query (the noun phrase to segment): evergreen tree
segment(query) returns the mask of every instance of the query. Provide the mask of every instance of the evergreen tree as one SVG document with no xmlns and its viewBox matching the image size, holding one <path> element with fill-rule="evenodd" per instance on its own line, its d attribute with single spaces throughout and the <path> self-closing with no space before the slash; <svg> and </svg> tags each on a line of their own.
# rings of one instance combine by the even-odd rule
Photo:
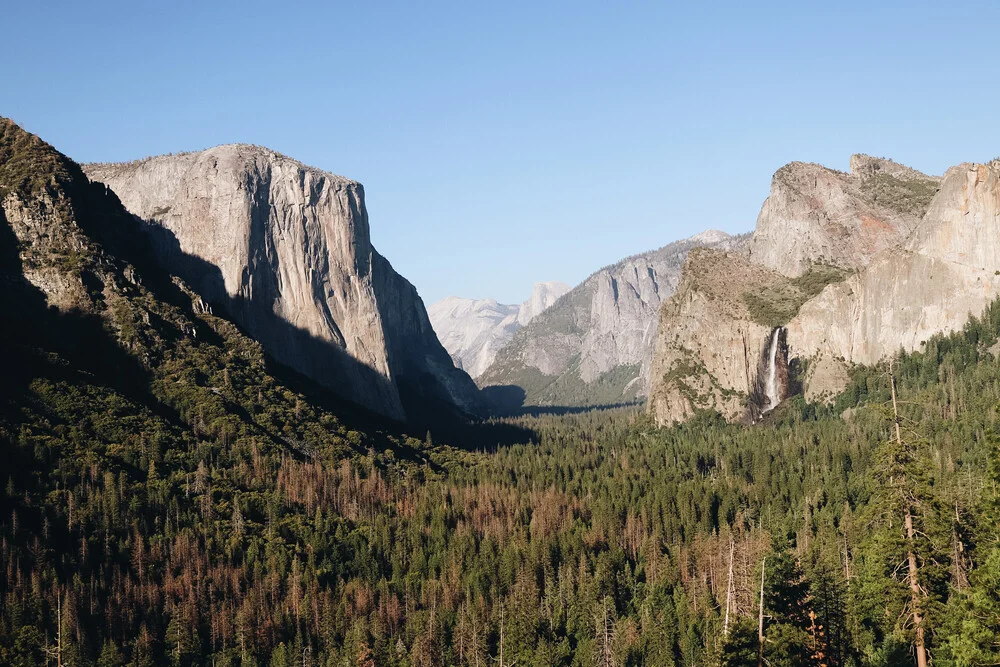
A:
<svg viewBox="0 0 1000 667">
<path fill-rule="evenodd" d="M 940 650 L 935 653 L 935 661 L 947 667 L 970 667 L 1000 664 L 1000 524 L 996 521 L 1000 511 L 1000 439 L 994 433 L 990 439 L 993 447 L 989 461 L 989 474 L 978 509 L 977 515 L 982 518 L 978 531 L 976 565 L 970 576 L 970 586 L 951 598 L 947 617 L 945 639 Z"/>
<path fill-rule="evenodd" d="M 926 667 L 934 629 L 940 621 L 939 616 L 948 591 L 949 527 L 928 459 L 928 445 L 914 432 L 903 438 L 903 418 L 898 409 L 895 377 L 891 364 L 888 377 L 891 399 L 888 415 L 891 425 L 890 437 L 877 449 L 871 472 L 872 494 L 866 514 L 869 533 L 861 548 L 862 572 L 853 593 L 859 603 L 857 608 L 869 642 L 879 644 L 892 640 L 909 642 L 915 655 L 918 667 Z"/>
</svg>

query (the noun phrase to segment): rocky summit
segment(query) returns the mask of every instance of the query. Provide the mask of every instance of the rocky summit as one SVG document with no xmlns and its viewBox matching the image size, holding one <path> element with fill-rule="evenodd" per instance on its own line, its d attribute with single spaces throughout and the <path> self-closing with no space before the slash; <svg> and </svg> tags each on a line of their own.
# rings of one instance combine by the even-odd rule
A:
<svg viewBox="0 0 1000 667">
<path fill-rule="evenodd" d="M 246 145 L 225 145 L 198 152 L 156 157 L 130 163 L 84 165 L 89 178 L 109 185 L 130 212 L 141 220 L 161 263 L 194 287 L 204 300 L 227 315 L 255 338 L 274 359 L 373 411 L 398 419 L 406 417 L 406 403 L 455 407 L 469 414 L 480 410 L 478 390 L 467 374 L 456 368 L 435 335 L 418 293 L 371 245 L 363 188 L 359 183 L 308 166 L 266 148 Z"/>
<path fill-rule="evenodd" d="M 1000 162 L 965 164 L 949 169 L 943 178 L 929 176 L 888 160 L 854 155 L 849 174 L 795 162 L 777 172 L 746 253 L 691 253 L 677 294 L 663 306 L 654 357 L 649 410 L 661 425 L 684 420 L 700 409 L 716 409 L 732 420 L 747 415 L 748 400 L 756 384 L 756 363 L 777 327 L 782 327 L 789 367 L 808 401 L 826 401 L 845 387 L 851 365 L 876 363 L 901 350 L 917 350 L 934 334 L 952 332 L 983 311 L 1000 291 Z"/>
<path fill-rule="evenodd" d="M 569 290 L 569 286 L 557 281 L 535 283 L 530 299 L 520 304 L 500 304 L 494 299 L 473 299 L 451 296 L 432 304 L 428 309 L 430 320 L 441 342 L 452 357 L 457 367 L 464 369 L 475 379 L 489 367 L 498 351 L 512 338 L 515 333 Z"/>
<path fill-rule="evenodd" d="M 870 365 L 900 350 L 917 351 L 932 334 L 960 330 L 972 316 L 978 316 L 1000 293 L 1000 159 L 986 164 L 963 164 L 949 169 L 919 226 L 901 246 L 879 256 L 868 268 L 831 287 L 804 305 L 788 327 L 789 345 L 798 356 Z M 818 378 L 808 378 L 807 390 L 818 393 L 838 391 L 839 385 L 820 382 Z"/>
<path fill-rule="evenodd" d="M 880 252 L 894 247 L 907 238 L 919 222 L 938 186 L 940 179 L 926 175 L 892 161 L 854 154 L 850 160 L 850 173 L 844 173 L 815 164 L 794 162 L 783 167 L 774 174 L 769 195 L 762 206 L 749 248 L 749 255 L 753 261 L 790 277 L 800 276 L 817 264 L 852 270 L 863 268 Z"/>
<path fill-rule="evenodd" d="M 698 247 L 737 248 L 747 239 L 715 231 L 708 231 L 653 251 L 629 257 L 594 273 L 520 330 L 497 354 L 493 364 L 476 380 L 497 400 L 509 407 L 522 404 L 565 406 L 616 404 L 631 401 L 646 395 L 653 344 L 661 302 L 675 292 L 687 253 Z"/>
</svg>

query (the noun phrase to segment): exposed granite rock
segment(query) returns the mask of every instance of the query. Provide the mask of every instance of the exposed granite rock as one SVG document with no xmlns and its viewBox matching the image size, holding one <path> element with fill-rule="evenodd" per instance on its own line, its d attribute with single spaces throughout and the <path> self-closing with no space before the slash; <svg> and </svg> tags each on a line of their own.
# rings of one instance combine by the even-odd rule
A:
<svg viewBox="0 0 1000 667">
<path fill-rule="evenodd" d="M 813 264 L 825 264 L 853 271 L 864 267 L 879 253 L 902 242 L 916 226 L 937 189 L 940 180 L 891 161 L 856 154 L 850 159 L 851 173 L 839 172 L 819 165 L 793 162 L 778 170 L 772 180 L 771 191 L 759 214 L 750 250 L 752 260 L 790 277 L 802 276 Z"/>
<path fill-rule="evenodd" d="M 1000 293 L 1000 160 L 986 165 L 960 165 L 949 170 L 943 179 L 933 178 L 887 160 L 854 155 L 849 176 L 811 165 L 791 165 L 780 171 L 758 223 L 749 257 L 695 252 L 689 260 L 679 293 L 665 305 L 654 358 L 653 383 L 649 408 L 659 424 L 686 420 L 697 409 L 716 409 L 729 418 L 739 417 L 750 374 L 739 372 L 746 336 L 753 351 L 760 350 L 768 332 L 762 325 L 787 324 L 787 352 L 806 373 L 800 378 L 808 401 L 827 401 L 846 386 L 850 364 L 873 364 L 901 349 L 916 350 L 930 335 L 959 329 Z M 887 225 L 874 237 L 868 221 L 876 212 Z M 829 264 L 855 270 L 845 276 L 829 272 Z M 813 218 L 789 214 L 797 209 L 812 212 Z"/>
<path fill-rule="evenodd" d="M 479 393 L 469 377 L 455 367 L 435 336 L 417 292 L 371 245 L 363 188 L 359 183 L 312 168 L 265 148 L 245 145 L 225 145 L 199 152 L 157 157 L 126 164 L 91 164 L 84 167 L 91 179 L 107 183 L 132 213 L 144 221 L 161 262 L 192 285 L 204 299 L 238 323 L 276 359 L 365 407 L 395 418 L 405 417 L 402 393 L 448 402 L 469 413 L 479 409 Z"/>
<path fill-rule="evenodd" d="M 474 299 L 450 296 L 428 306 L 428 314 L 439 340 L 451 356 L 456 367 L 461 368 L 475 378 L 491 363 L 496 353 L 514 334 L 520 327 L 517 321 L 519 305 L 501 304 L 494 299 Z"/>
<path fill-rule="evenodd" d="M 441 342 L 451 355 L 456 366 L 465 370 L 474 378 L 483 373 L 492 362 L 496 354 L 513 336 L 518 330 L 551 305 L 571 288 L 560 281 L 535 283 L 531 298 L 519 305 L 500 304 L 494 299 L 472 299 L 450 296 L 429 306 L 428 313 L 432 324 Z"/>
<path fill-rule="evenodd" d="M 48 192 L 40 192 L 34 199 L 26 201 L 20 193 L 8 192 L 0 199 L 0 215 L 10 226 L 18 240 L 24 279 L 45 294 L 47 305 L 61 311 L 90 310 L 91 299 L 76 266 L 78 257 L 88 252 L 88 240 L 80 231 L 71 210 L 62 206 L 68 198 L 62 193 L 58 193 L 55 200 Z"/>
<path fill-rule="evenodd" d="M 728 420 L 743 416 L 753 384 L 755 368 L 770 338 L 772 327 L 755 321 L 743 296 L 746 291 L 756 291 L 788 279 L 775 271 L 750 261 L 745 253 L 700 249 L 690 253 L 684 266 L 682 279 L 677 291 L 661 308 L 658 334 L 653 352 L 649 408 L 658 423 L 665 425 L 686 420 L 700 409 L 719 410 Z"/>
<path fill-rule="evenodd" d="M 514 386 L 523 390 L 525 403 L 531 405 L 590 405 L 622 402 L 646 395 L 652 351 L 660 304 L 676 290 L 684 258 L 691 249 L 702 246 L 731 247 L 745 241 L 717 231 L 709 231 L 654 251 L 627 258 L 593 274 L 518 332 L 497 355 L 495 361 L 477 381 L 482 386 Z"/>
<path fill-rule="evenodd" d="M 570 286 L 558 281 L 537 282 L 533 287 L 532 295 L 518 307 L 517 316 L 517 321 L 522 327 L 527 325 L 536 317 L 556 302 L 562 296 L 571 290 Z"/>
<path fill-rule="evenodd" d="M 915 350 L 933 334 L 961 329 L 972 315 L 978 316 L 1000 292 L 1000 160 L 987 164 L 965 164 L 949 169 L 921 224 L 903 246 L 883 254 L 864 271 L 837 285 L 828 286 L 819 296 L 805 304 L 788 326 L 788 343 L 796 355 L 807 358 L 817 356 L 849 363 L 873 364 L 896 352 Z M 843 385 L 838 379 L 820 381 L 807 379 L 807 390 L 815 394 L 839 390 Z"/>
</svg>

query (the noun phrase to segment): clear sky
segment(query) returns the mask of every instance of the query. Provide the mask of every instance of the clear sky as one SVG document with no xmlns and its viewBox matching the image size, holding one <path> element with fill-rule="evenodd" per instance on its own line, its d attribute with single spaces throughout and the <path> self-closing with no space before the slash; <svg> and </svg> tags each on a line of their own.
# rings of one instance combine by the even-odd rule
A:
<svg viewBox="0 0 1000 667">
<path fill-rule="evenodd" d="M 795 159 L 846 169 L 851 152 L 883 155 L 935 174 L 958 162 L 987 160 L 1000 155 L 1000 2 L 689 2 L 386 2 L 224 2 L 102 2 L 7 0 L 0 16 L 0 114 L 11 117 L 78 161 L 115 161 L 234 142 L 261 143 L 305 162 L 364 182 L 374 244 L 430 303 L 449 294 L 514 302 L 526 299 L 535 280 L 560 280 L 574 285 L 604 264 L 710 228 L 736 232 L 751 230 L 775 169 Z"/>
</svg>

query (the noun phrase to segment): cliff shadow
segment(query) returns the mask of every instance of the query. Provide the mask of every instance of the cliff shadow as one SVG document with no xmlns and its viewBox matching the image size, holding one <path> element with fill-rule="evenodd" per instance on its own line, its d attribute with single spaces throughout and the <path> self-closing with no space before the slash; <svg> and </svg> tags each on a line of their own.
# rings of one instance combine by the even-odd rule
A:
<svg viewBox="0 0 1000 667">
<path fill-rule="evenodd" d="M 284 385 L 337 416 L 347 427 L 371 434 L 424 438 L 428 432 L 436 442 L 471 450 L 530 441 L 534 434 L 527 429 L 475 419 L 459 410 L 438 392 L 426 392 L 426 386 L 436 380 L 413 373 L 398 375 L 395 386 L 389 379 L 355 359 L 337 344 L 287 322 L 274 313 L 272 300 L 259 301 L 228 294 L 222 272 L 216 265 L 183 250 L 175 233 L 159 223 L 126 213 L 115 193 L 101 183 L 92 183 L 90 196 L 111 200 L 123 214 L 110 225 L 107 220 L 83 220 L 80 224 L 109 250 L 138 269 L 146 286 L 159 297 L 184 311 L 198 327 L 198 336 L 223 345 L 222 337 L 196 315 L 206 309 L 230 322 L 244 335 L 262 344 L 267 372 Z M 394 396 L 405 411 L 404 415 L 388 415 L 365 406 L 365 397 L 356 392 L 356 387 L 372 388 L 390 407 Z M 176 275 L 203 302 L 199 304 L 171 278 Z M 308 368 L 288 362 L 294 358 L 310 360 Z M 276 294 L 276 285 L 259 290 L 254 293 Z M 265 274 L 264 281 L 277 279 Z"/>
<path fill-rule="evenodd" d="M 616 403 L 575 406 L 523 406 L 518 410 L 505 416 L 515 417 L 522 416 L 529 416 L 536 417 L 545 415 L 564 416 L 562 415 L 584 414 L 590 412 L 639 407 L 643 405 L 645 401 L 637 400 Z"/>
<path fill-rule="evenodd" d="M 195 322 L 199 322 L 192 298 L 170 279 L 171 275 L 179 277 L 201 300 L 208 311 L 229 321 L 244 335 L 259 342 L 265 350 L 268 370 L 273 376 L 280 373 L 294 382 L 301 375 L 340 399 L 339 411 L 358 411 L 366 422 L 371 411 L 363 407 L 355 390 L 359 386 L 368 387 L 391 410 L 396 392 L 391 382 L 381 374 L 353 358 L 335 342 L 321 338 L 278 317 L 273 311 L 273 301 L 263 303 L 228 294 L 222 272 L 216 265 L 183 250 L 175 234 L 157 222 L 128 215 L 129 220 L 118 221 L 122 232 L 107 233 L 105 225 L 96 225 L 95 231 L 104 231 L 100 240 L 119 256 L 138 267 L 146 280 L 149 275 L 157 279 L 157 290 L 167 301 L 183 309 Z M 199 335 L 213 336 L 220 345 L 222 340 L 209 326 L 199 328 Z M 296 368 L 290 359 L 310 359 L 308 368 Z M 114 193 L 102 184 L 95 184 L 116 200 Z M 279 371 L 277 367 L 293 370 L 293 376 Z"/>
<path fill-rule="evenodd" d="M 404 384 L 401 389 L 406 401 L 409 418 L 406 426 L 428 432 L 436 443 L 443 443 L 456 448 L 471 451 L 494 451 L 499 447 L 532 442 L 537 440 L 537 435 L 532 429 L 496 419 L 499 415 L 477 418 L 457 414 L 455 408 L 449 403 L 433 395 L 423 394 L 418 388 Z"/>
<path fill-rule="evenodd" d="M 481 393 L 491 409 L 496 414 L 514 414 L 522 409 L 527 395 L 525 390 L 517 385 L 489 385 L 481 388 Z"/>
<path fill-rule="evenodd" d="M 15 422 L 24 418 L 19 407 L 30 406 L 30 410 L 43 415 L 52 424 L 62 423 L 65 419 L 45 408 L 46 403 L 32 397 L 36 389 L 31 386 L 37 381 L 103 387 L 119 393 L 168 421 L 176 420 L 176 413 L 156 399 L 149 391 L 150 373 L 121 346 L 101 315 L 78 308 L 60 310 L 49 305 L 45 293 L 26 279 L 19 251 L 19 241 L 4 213 L 0 207 L 0 309 L 3 313 L 0 336 L 4 352 L 4 370 L 0 384 L 0 408 Z M 81 281 L 96 309 L 103 309 L 103 281 L 85 266 L 78 269 Z M 52 393 L 59 394 L 61 390 L 55 388 Z"/>
<path fill-rule="evenodd" d="M 525 389 L 517 385 L 490 385 L 482 387 L 481 391 L 491 410 L 491 415 L 499 417 L 537 416 L 546 414 L 557 415 L 578 414 L 598 410 L 632 407 L 642 405 L 644 401 L 638 400 L 601 404 L 571 405 L 524 405 L 527 395 Z"/>
</svg>

